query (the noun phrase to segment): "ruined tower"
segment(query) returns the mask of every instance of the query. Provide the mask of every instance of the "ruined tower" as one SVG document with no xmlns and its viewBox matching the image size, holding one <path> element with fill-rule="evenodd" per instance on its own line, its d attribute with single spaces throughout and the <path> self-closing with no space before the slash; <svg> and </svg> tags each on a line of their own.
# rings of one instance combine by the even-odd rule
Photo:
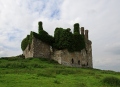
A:
<svg viewBox="0 0 120 87">
<path fill-rule="evenodd" d="M 88 67 L 92 68 L 93 67 L 92 58 L 92 43 L 89 39 L 88 34 L 88 30 L 85 30 L 84 27 L 80 27 L 78 23 L 74 24 L 74 30 L 73 34 L 75 34 L 79 37 L 77 38 L 81 37 L 83 39 L 79 39 L 82 40 L 84 43 L 85 47 L 81 49 L 79 50 L 81 51 L 76 50 L 72 52 L 69 52 L 68 49 L 55 49 L 57 48 L 52 49 L 52 45 L 49 44 L 45 42 L 40 39 L 41 38 L 40 35 L 43 35 L 39 33 L 44 32 L 45 35 L 47 32 L 43 30 L 42 22 L 40 22 L 42 21 L 38 22 L 38 33 L 34 33 L 32 38 L 25 38 L 25 39 L 30 41 L 30 39 L 32 39 L 31 43 L 28 43 L 28 44 L 24 51 L 23 52 L 23 53 L 26 59 L 27 58 L 34 57 L 47 58 L 52 59 L 56 61 L 60 64 L 68 66 L 77 67 Z M 77 40 L 79 41 L 78 39 L 74 39 L 77 41 Z M 38 38 L 34 37 L 37 36 Z M 83 45 L 82 43 L 81 47 Z M 45 39 L 47 38 L 42 38 Z M 78 49 L 78 44 L 77 47 Z M 74 45 L 73 43 L 72 45 Z M 48 41 L 48 38 L 47 39 Z"/>
</svg>

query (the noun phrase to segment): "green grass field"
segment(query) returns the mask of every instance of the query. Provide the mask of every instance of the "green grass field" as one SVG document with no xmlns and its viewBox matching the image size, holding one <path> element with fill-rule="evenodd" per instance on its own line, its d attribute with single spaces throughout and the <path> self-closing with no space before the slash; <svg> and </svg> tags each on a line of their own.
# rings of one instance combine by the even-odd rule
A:
<svg viewBox="0 0 120 87">
<path fill-rule="evenodd" d="M 24 59 L 20 58 L 8 58 L 4 59 L 0 59 L 0 87 L 120 87 L 120 72 L 109 71 L 94 69 L 84 68 L 80 68 L 68 67 L 60 65 L 54 61 L 45 59 L 37 58 Z"/>
</svg>

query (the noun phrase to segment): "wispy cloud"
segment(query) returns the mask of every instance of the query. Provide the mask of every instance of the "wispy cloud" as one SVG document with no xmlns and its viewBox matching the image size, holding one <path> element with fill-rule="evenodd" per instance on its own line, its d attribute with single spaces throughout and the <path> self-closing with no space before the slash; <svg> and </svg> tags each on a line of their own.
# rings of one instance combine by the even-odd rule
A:
<svg viewBox="0 0 120 87">
<path fill-rule="evenodd" d="M 37 31 L 37 22 L 43 19 L 43 20 L 47 18 L 47 19 L 51 19 L 51 14 L 52 16 L 52 18 L 58 18 L 58 13 L 53 14 L 56 10 L 59 11 L 59 5 L 55 3 L 59 3 L 60 5 L 60 1 L 58 0 L 57 2 L 54 0 L 52 2 L 49 0 L 24 0 L 26 1 L 20 0 L 15 0 L 17 1 L 11 0 L 4 0 L 6 1 L 0 0 L 0 32 L 0 42 L 1 50 L 0 50 L 2 54 L 0 54 L 0 56 L 6 56 L 17 55 L 21 53 L 21 46 L 20 48 L 21 41 L 31 30 L 36 31 Z M 10 55 L 6 54 L 6 53 L 8 50 L 12 53 Z M 11 52 L 15 52 L 16 53 L 13 53 Z"/>
</svg>

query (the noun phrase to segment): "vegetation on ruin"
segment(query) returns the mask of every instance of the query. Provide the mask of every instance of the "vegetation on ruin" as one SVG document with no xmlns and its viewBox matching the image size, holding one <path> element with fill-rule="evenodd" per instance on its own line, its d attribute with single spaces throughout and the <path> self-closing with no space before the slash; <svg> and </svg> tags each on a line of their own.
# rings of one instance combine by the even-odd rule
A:
<svg viewBox="0 0 120 87">
<path fill-rule="evenodd" d="M 56 28 L 54 34 L 55 42 L 53 46 L 55 48 L 60 50 L 64 49 L 68 49 L 70 51 L 74 51 L 74 42 L 73 44 L 74 40 L 73 42 L 74 38 L 73 40 L 73 35 L 70 29 L 69 28 L 67 29 L 60 28 Z"/>
<path fill-rule="evenodd" d="M 67 50 L 71 52 L 76 51 L 80 51 L 85 48 L 85 45 L 84 36 L 80 35 L 79 30 L 78 32 L 74 32 L 74 34 L 72 34 L 71 29 L 67 28 L 69 29 L 57 28 L 56 27 L 54 34 L 55 42 L 53 46 L 55 47 L 53 48 L 56 48 L 60 50 L 63 49 L 69 49 Z"/>
<path fill-rule="evenodd" d="M 54 42 L 54 37 L 48 34 L 46 31 L 42 30 L 41 29 L 40 34 L 38 34 L 34 32 L 33 31 L 33 36 L 38 39 L 52 46 Z"/>
<path fill-rule="evenodd" d="M 56 28 L 54 32 L 54 37 L 50 35 L 44 30 L 42 26 L 42 22 L 39 22 L 38 25 L 39 25 L 38 29 L 38 33 L 32 32 L 31 31 L 30 35 L 27 35 L 27 37 L 23 39 L 22 43 L 21 41 L 21 47 L 23 51 L 25 50 L 28 44 L 31 44 L 33 36 L 38 39 L 52 46 L 53 48 L 61 50 L 64 49 L 68 49 L 68 51 L 72 52 L 76 51 L 80 51 L 85 48 L 85 46 L 84 35 L 81 35 L 79 29 L 79 25 L 78 23 L 74 24 L 74 31 L 72 34 L 71 29 Z"/>
<path fill-rule="evenodd" d="M 74 33 L 78 33 L 78 35 L 80 31 L 79 30 L 79 25 L 80 24 L 76 23 L 74 25 Z"/>
<path fill-rule="evenodd" d="M 19 58 L 13 57 L 15 58 L 10 58 L 0 59 L 0 87 L 120 87 L 120 72 L 108 71 L 95 69 L 85 68 L 77 68 L 60 65 L 54 61 L 41 58 L 33 58 L 27 59 Z"/>
<path fill-rule="evenodd" d="M 42 22 L 39 22 L 39 30 L 38 28 L 39 32 L 38 30 L 39 33 L 38 33 L 31 31 L 30 35 L 26 35 L 28 36 L 22 40 L 21 45 L 21 49 L 24 51 L 29 43 L 30 44 L 31 44 L 33 37 L 34 37 L 52 46 L 54 42 L 54 37 L 50 35 L 44 30 L 43 30 L 42 26 Z"/>
<path fill-rule="evenodd" d="M 24 50 L 25 50 L 29 43 L 30 45 L 32 41 L 32 35 L 31 37 L 32 34 L 29 35 L 27 35 L 26 38 L 23 39 L 21 43 L 21 49 Z"/>
<path fill-rule="evenodd" d="M 69 49 L 67 50 L 72 52 L 76 51 L 80 51 L 85 48 L 85 43 L 84 39 L 85 41 L 84 35 L 81 35 L 79 29 L 79 24 L 77 23 L 75 24 L 74 25 L 74 33 L 71 32 L 71 29 L 67 28 L 69 29 L 57 28 L 56 27 L 54 34 L 55 42 L 53 46 L 55 47 L 53 48 L 62 49 Z"/>
</svg>

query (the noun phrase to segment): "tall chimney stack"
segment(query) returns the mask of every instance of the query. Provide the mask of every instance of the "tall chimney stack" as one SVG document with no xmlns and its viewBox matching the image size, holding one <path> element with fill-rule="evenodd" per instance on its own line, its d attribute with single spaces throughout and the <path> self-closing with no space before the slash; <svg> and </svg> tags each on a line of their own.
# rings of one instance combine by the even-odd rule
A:
<svg viewBox="0 0 120 87">
<path fill-rule="evenodd" d="M 84 35 L 84 27 L 81 27 L 81 35 Z"/>
<path fill-rule="evenodd" d="M 38 33 L 40 33 L 40 30 L 43 30 L 42 23 L 42 21 L 38 22 Z"/>
<path fill-rule="evenodd" d="M 85 30 L 85 37 L 88 41 L 88 30 Z"/>
</svg>

